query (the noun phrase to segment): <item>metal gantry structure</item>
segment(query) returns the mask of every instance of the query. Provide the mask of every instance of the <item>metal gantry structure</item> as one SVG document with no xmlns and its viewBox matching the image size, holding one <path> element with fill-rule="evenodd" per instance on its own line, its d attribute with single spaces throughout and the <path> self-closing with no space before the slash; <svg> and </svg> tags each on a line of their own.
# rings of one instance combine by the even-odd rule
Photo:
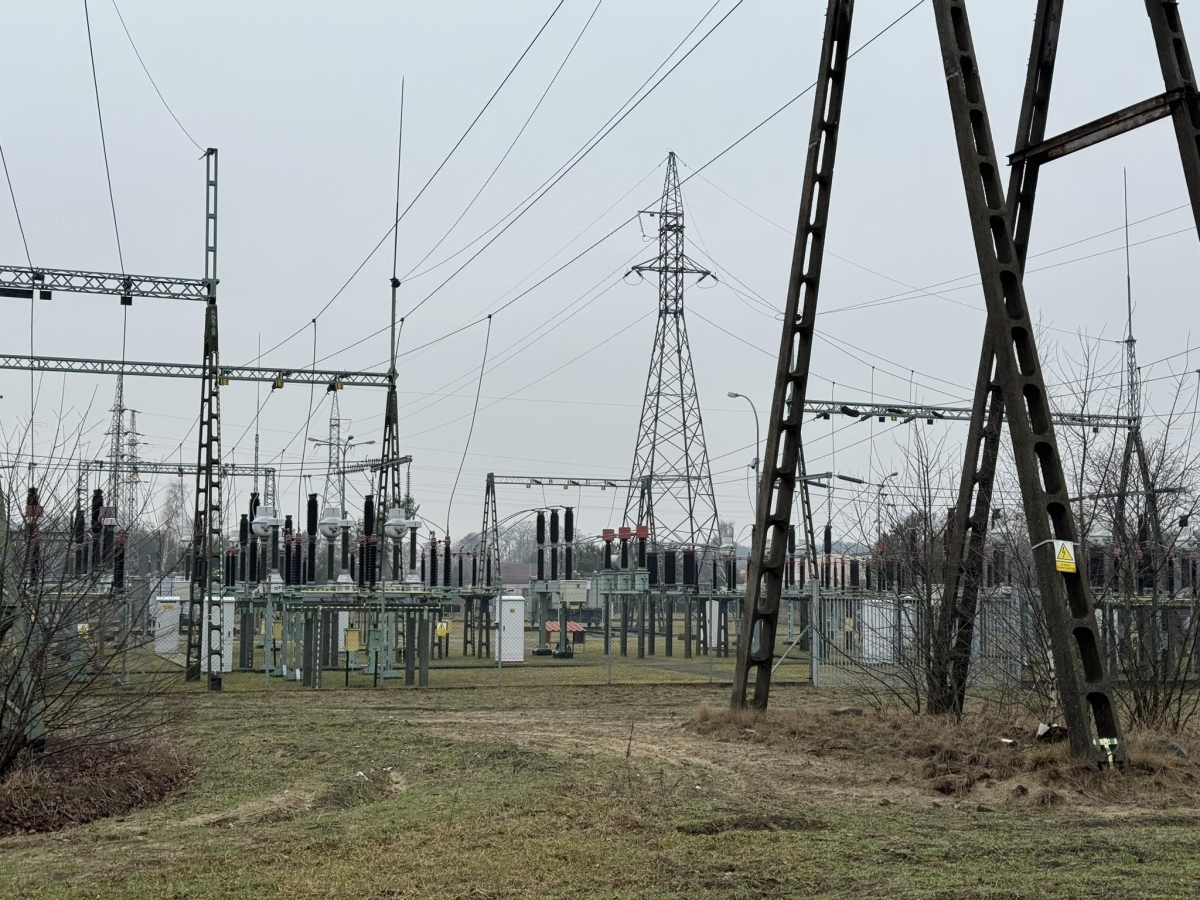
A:
<svg viewBox="0 0 1200 900">
<path fill-rule="evenodd" d="M 204 378 L 205 368 L 204 364 L 165 362 L 132 361 L 0 354 L 0 369 L 25 371 L 66 372 L 99 375 L 132 375 L 183 378 Z M 301 369 L 246 366 L 224 366 L 218 368 L 217 379 L 223 385 L 232 382 L 255 382 L 270 383 L 274 389 L 281 389 L 288 384 L 312 384 L 336 388 L 342 386 L 388 387 L 388 374 L 384 372 L 305 368 Z"/>
<path fill-rule="evenodd" d="M 217 692 L 222 686 L 224 615 L 222 580 L 223 539 L 222 530 L 220 396 L 218 310 L 216 297 L 217 275 L 217 150 L 206 151 L 206 193 L 204 279 L 206 289 L 196 481 L 193 544 L 193 568 L 189 596 L 189 626 L 186 644 L 185 671 L 187 680 L 200 680 L 202 645 L 207 645 L 208 689 Z M 202 641 L 201 627 L 207 631 L 207 642 Z"/>
<path fill-rule="evenodd" d="M 1044 137 L 1063 0 L 1041 0 L 1038 6 L 1025 93 L 1007 198 L 1003 190 L 964 0 L 932 0 L 988 319 L 970 418 L 971 426 L 960 488 L 949 535 L 948 577 L 942 604 L 942 647 L 952 647 L 952 658 L 941 659 L 941 703 L 960 706 L 971 652 L 972 624 L 1002 424 L 1008 423 L 1043 612 L 1049 631 L 1057 688 L 1073 751 L 1105 765 L 1122 765 L 1126 754 L 1087 581 L 1082 571 L 1058 571 L 1053 550 L 1056 541 L 1079 545 L 1054 425 L 1128 426 L 1135 446 L 1137 408 L 1103 423 L 1052 414 L 1022 283 L 1038 174 L 1041 164 L 1170 114 L 1173 118 L 1193 209 L 1200 225 L 1200 103 L 1175 0 L 1145 0 L 1166 86 L 1164 94 L 1051 139 Z M 802 475 L 800 437 L 828 211 L 854 0 L 829 0 L 801 204 L 765 458 L 771 466 L 757 496 L 756 540 L 752 549 L 732 704 L 742 706 L 753 678 L 753 706 L 767 707 L 788 522 L 799 469 Z M 862 411 L 850 405 L 826 411 L 861 416 Z"/>
<path fill-rule="evenodd" d="M 653 259 L 635 265 L 630 272 L 658 274 L 658 309 L 657 326 L 639 426 L 623 521 L 649 525 L 651 546 L 666 548 L 694 547 L 708 554 L 717 548 L 718 514 L 685 320 L 684 291 L 687 276 L 715 277 L 686 256 L 684 245 L 684 212 L 675 153 L 670 152 L 667 159 L 664 187 L 659 209 L 645 213 L 659 218 L 658 253 Z"/>
<path fill-rule="evenodd" d="M 269 469 L 268 486 L 274 483 L 274 473 L 269 467 L 224 465 L 221 456 L 220 415 L 220 388 L 232 381 L 265 382 L 277 390 L 289 383 L 322 384 L 335 391 L 346 384 L 376 387 L 395 386 L 388 373 L 242 366 L 221 367 L 217 304 L 218 268 L 218 150 L 205 150 L 205 201 L 204 276 L 198 279 L 0 265 L 0 297 L 50 300 L 55 292 L 117 296 L 123 305 L 131 305 L 134 299 L 180 299 L 204 302 L 205 313 L 201 364 L 11 355 L 0 356 L 0 369 L 115 375 L 122 381 L 128 375 L 188 378 L 201 380 L 199 433 L 195 465 L 138 461 L 137 471 L 196 475 L 189 622 L 185 660 L 186 679 L 198 681 L 207 667 L 209 689 L 221 690 L 220 666 L 214 663 L 223 656 L 222 563 L 224 555 L 222 485 L 224 477 L 236 470 L 258 474 Z M 116 469 L 132 472 L 132 466 L 123 463 L 124 449 L 116 453 Z M 201 656 L 206 645 L 209 665 L 204 666 Z M 116 403 L 124 407 L 123 391 L 118 393 Z M 204 642 L 201 629 L 208 630 L 210 640 Z"/>
</svg>

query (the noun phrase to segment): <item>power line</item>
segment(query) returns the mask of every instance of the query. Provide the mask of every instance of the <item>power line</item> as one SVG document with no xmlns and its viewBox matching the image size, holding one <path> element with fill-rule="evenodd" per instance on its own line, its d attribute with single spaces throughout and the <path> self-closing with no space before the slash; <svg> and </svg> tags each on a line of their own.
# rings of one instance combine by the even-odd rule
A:
<svg viewBox="0 0 1200 900">
<path fill-rule="evenodd" d="M 599 0 L 574 41 L 516 135 L 490 173 L 459 215 L 433 247 L 411 268 L 409 274 L 420 266 L 441 246 L 471 209 L 507 159 L 538 111 L 590 25 L 603 0 Z"/>
<path fill-rule="evenodd" d="M 479 376 L 469 430 L 464 445 L 463 453 L 451 492 L 447 507 L 446 534 L 449 534 L 449 524 L 453 501 L 468 451 L 476 420 L 483 378 L 486 370 L 488 347 L 490 342 L 491 320 L 489 315 L 488 320 L 488 327 L 485 339 L 482 362 L 480 366 Z"/>
<path fill-rule="evenodd" d="M 418 277 L 439 267 L 481 240 L 520 210 L 517 217 L 524 214 L 539 199 L 576 165 L 585 156 L 614 128 L 639 104 L 681 63 L 692 52 L 738 7 L 736 6 L 732 9 L 720 20 L 680 60 L 651 87 L 649 91 L 644 95 L 615 122 L 612 122 L 632 100 L 646 86 L 687 40 L 700 26 L 720 1 L 716 1 L 705 13 L 701 18 L 676 46 L 666 58 L 630 97 L 606 123 L 586 141 L 583 148 L 575 154 L 553 175 L 548 179 L 537 189 L 529 195 L 492 226 L 472 241 L 456 252 L 442 261 L 412 277 Z M 701 166 L 681 182 L 682 185 L 718 160 L 806 94 L 810 92 L 815 86 L 814 82 L 778 109 Z M 493 312 L 493 314 L 500 311 L 527 294 L 532 290 L 589 252 L 594 249 L 617 233 L 625 225 L 631 223 L 637 218 L 636 214 L 626 219 L 616 227 L 548 276 Z M 906 17 L 925 1 L 921 0 L 883 28 L 852 53 L 851 56 L 855 55 L 864 50 Z M 479 255 L 493 241 L 500 236 L 497 234 L 484 246 L 446 280 L 408 312 L 406 316 L 412 312 L 442 288 L 452 278 Z M 458 328 L 423 346 L 428 346 L 473 326 L 484 322 L 485 318 L 479 318 Z M 381 333 L 385 329 L 380 329 L 348 346 L 324 358 L 328 359 L 356 346 Z M 504 231 L 516 221 L 515 219 L 504 226 Z M 529 198 L 534 198 L 532 204 Z M 739 0 L 738 6 L 742 5 Z"/>
<path fill-rule="evenodd" d="M 496 400 L 484 407 L 485 410 L 518 394 L 580 360 L 591 353 L 615 339 L 643 321 L 651 315 L 656 314 L 657 310 L 651 310 L 626 325 L 615 333 L 579 353 L 561 365 L 508 394 Z M 431 427 L 409 434 L 409 439 L 449 425 L 468 417 L 464 415 Z"/>
<path fill-rule="evenodd" d="M 89 53 L 100 132 L 109 198 L 121 272 L 124 276 L 125 269 L 119 231 L 106 142 L 104 124 L 97 78 L 93 43 L 88 6 L 88 0 L 84 0 L 85 21 L 86 25 Z"/>
<path fill-rule="evenodd" d="M 598 139 L 606 129 L 653 79 L 697 30 L 719 4 L 722 0 L 715 0 L 712 4 L 670 52 L 622 104 L 560 167 L 487 229 L 454 253 L 413 277 L 418 277 L 436 269 L 458 256 L 485 238 L 521 209 L 527 203 L 564 172 L 567 166 L 579 161 L 592 143 Z"/>
<path fill-rule="evenodd" d="M 31 269 L 33 268 L 30 252 L 13 185 L 8 165 L 3 150 L 2 144 L 0 144 L 0 161 L 3 165 L 5 176 L 10 194 L 15 215 L 28 264 Z"/>
<path fill-rule="evenodd" d="M 633 220 L 631 217 L 581 251 L 566 262 L 531 286 L 500 306 L 493 314 L 503 311 L 587 254 L 617 233 L 620 229 Z M 436 343 L 476 325 L 484 323 L 491 318 L 490 314 L 472 321 L 401 355 L 408 355 Z M 373 332 L 353 343 L 323 358 L 318 362 L 323 362 L 359 345 L 385 331 L 387 326 Z M 411 314 L 411 309 L 407 315 Z"/>
<path fill-rule="evenodd" d="M 737 0 L 734 6 L 720 19 L 640 97 L 576 158 L 509 221 L 451 274 L 406 313 L 406 317 L 416 311 L 435 295 L 515 224 L 596 148 L 599 144 L 653 93 L 655 89 L 700 47 L 746 0 Z"/>
<path fill-rule="evenodd" d="M 693 172 L 694 175 L 706 169 L 763 127 L 816 87 L 816 82 L 814 82 L 785 103 L 748 131 Z M 926 0 L 919 1 L 902 13 L 864 43 L 848 55 L 847 59 L 851 59 L 876 41 L 923 4 Z M 693 176 L 688 176 L 682 183 L 686 183 Z"/>
<path fill-rule="evenodd" d="M 340 296 L 372 258 L 427 189 L 471 132 L 476 124 L 490 106 L 562 6 L 565 0 L 560 0 L 525 49 L 460 137 L 408 205 L 341 286 L 319 311 L 314 318 L 320 318 Z M 304 331 L 308 326 L 304 326 L 267 350 L 267 355 L 282 346 Z"/>
<path fill-rule="evenodd" d="M 163 106 L 189 141 L 203 154 L 206 150 L 191 135 L 171 108 L 148 69 L 136 45 L 117 5 L 116 0 L 112 0 L 112 4 L 125 34 L 142 69 L 152 86 Z"/>
</svg>

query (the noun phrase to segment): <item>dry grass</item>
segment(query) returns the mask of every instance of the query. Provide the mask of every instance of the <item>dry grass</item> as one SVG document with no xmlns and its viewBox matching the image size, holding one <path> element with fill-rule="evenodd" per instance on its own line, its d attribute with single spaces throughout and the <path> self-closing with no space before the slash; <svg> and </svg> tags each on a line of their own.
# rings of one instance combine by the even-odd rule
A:
<svg viewBox="0 0 1200 900">
<path fill-rule="evenodd" d="M 708 739 L 760 744 L 782 753 L 804 754 L 841 763 L 841 775 L 847 782 L 870 783 L 886 798 L 888 787 L 919 783 L 929 792 L 957 798 L 986 793 L 988 800 L 1002 799 L 1011 805 L 1045 807 L 1069 803 L 1096 806 L 1139 806 L 1200 805 L 1200 766 L 1194 757 L 1180 757 L 1170 746 L 1184 739 L 1156 733 L 1134 733 L 1128 737 L 1128 762 L 1123 772 L 1103 771 L 1091 763 L 1070 758 L 1066 743 L 1045 744 L 1034 741 L 1035 721 L 979 717 L 959 723 L 950 718 L 868 711 L 861 715 L 839 715 L 833 710 L 771 710 L 767 712 L 700 705 L 693 714 L 688 729 Z"/>
<path fill-rule="evenodd" d="M 196 768 L 188 757 L 168 747 L 157 745 L 114 744 L 48 757 L 45 761 L 30 760 L 11 773 L 0 785 L 0 835 L 52 831 L 131 811 L 155 802 L 194 776 Z"/>
<path fill-rule="evenodd" d="M 195 780 L 156 805 L 51 835 L 17 835 L 0 840 L 0 896 L 39 900 L 218 898 L 322 900 L 329 897 L 554 900 L 638 900 L 814 897 L 826 900 L 1008 900 L 1196 897 L 1200 883 L 1194 802 L 1186 791 L 1167 799 L 1184 771 L 1148 742 L 1124 776 L 1150 787 L 1156 810 L 1099 796 L 1113 786 L 1082 782 L 1057 748 L 1023 744 L 1011 753 L 992 747 L 993 732 L 904 717 L 835 717 L 836 695 L 792 688 L 773 692 L 774 712 L 764 717 L 724 714 L 728 688 L 610 688 L 334 691 L 196 697 L 197 714 L 171 734 L 199 763 Z M 935 781 L 986 769 L 965 794 L 941 794 Z"/>
</svg>

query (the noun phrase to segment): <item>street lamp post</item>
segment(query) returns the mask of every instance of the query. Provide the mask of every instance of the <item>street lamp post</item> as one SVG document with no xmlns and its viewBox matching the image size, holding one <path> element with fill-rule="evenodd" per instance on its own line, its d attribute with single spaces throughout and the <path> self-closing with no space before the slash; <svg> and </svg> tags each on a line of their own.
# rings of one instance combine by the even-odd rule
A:
<svg viewBox="0 0 1200 900">
<path fill-rule="evenodd" d="M 731 391 L 726 395 L 732 399 L 746 399 L 751 408 L 754 416 L 756 436 L 755 449 L 755 454 L 752 463 L 752 467 L 755 471 L 756 501 L 760 480 L 760 433 L 759 420 L 756 408 L 752 400 L 745 395 Z"/>
</svg>

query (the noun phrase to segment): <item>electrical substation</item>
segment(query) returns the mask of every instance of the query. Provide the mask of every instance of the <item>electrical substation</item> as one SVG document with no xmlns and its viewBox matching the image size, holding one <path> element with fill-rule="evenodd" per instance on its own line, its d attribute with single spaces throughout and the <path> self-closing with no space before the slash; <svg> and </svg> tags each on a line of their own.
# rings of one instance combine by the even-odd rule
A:
<svg viewBox="0 0 1200 900">
<path fill-rule="evenodd" d="M 390 363 L 377 371 L 294 365 L 230 365 L 221 357 L 218 245 L 219 151 L 203 151 L 203 242 L 197 272 L 185 278 L 0 264 L 0 298 L 40 303 L 66 293 L 116 300 L 124 316 L 144 303 L 186 303 L 196 363 L 0 354 L 0 370 L 78 374 L 115 383 L 106 457 L 55 459 L 12 471 L 4 492 L 24 498 L 22 586 L 5 597 L 30 598 L 46 583 L 88 598 L 66 655 L 73 680 L 99 677 L 92 662 L 107 644 L 122 655 L 116 678 L 123 685 L 165 665 L 207 691 L 288 688 L 328 689 L 613 682 L 638 665 L 662 680 L 732 684 L 731 706 L 766 709 L 773 682 L 843 687 L 864 667 L 881 677 L 904 668 L 935 635 L 947 649 L 933 660 L 929 704 L 961 714 L 968 688 L 1027 680 L 1039 645 L 1052 659 L 1054 687 L 1074 752 L 1105 766 L 1123 766 L 1127 749 L 1116 700 L 1117 646 L 1131 634 L 1154 633 L 1154 653 L 1178 660 L 1200 580 L 1200 537 L 1186 521 L 1178 538 L 1164 538 L 1144 432 L 1130 300 L 1123 410 L 1061 408 L 1050 401 L 1023 281 L 1040 167 L 1159 118 L 1172 120 L 1194 217 L 1200 224 L 1200 98 L 1175 2 L 1145 0 L 1163 78 L 1163 94 L 1050 138 L 1047 118 L 1063 1 L 1038 0 L 1016 147 L 1005 162 L 997 156 L 964 0 L 932 0 L 966 202 L 988 316 L 970 406 L 901 402 L 845 393 L 828 401 L 810 398 L 809 379 L 843 105 L 851 116 L 855 94 L 846 90 L 855 0 L 828 0 L 791 265 L 761 465 L 755 439 L 755 517 L 748 542 L 723 532 L 696 374 L 710 361 L 693 357 L 687 330 L 689 290 L 722 279 L 716 267 L 690 257 L 679 158 L 669 151 L 657 206 L 627 211 L 655 222 L 656 252 L 626 269 L 627 281 L 652 281 L 658 290 L 652 348 L 626 479 L 568 473 L 466 475 L 461 496 L 473 507 L 483 495 L 480 531 L 455 541 L 422 486 L 422 451 L 408 448 L 396 359 L 405 319 L 398 315 L 395 263 L 387 322 Z M 965 451 L 957 495 L 943 523 L 944 569 L 932 603 L 919 601 L 916 537 L 851 540 L 814 506 L 812 493 L 855 482 L 882 508 L 889 486 L 805 465 L 803 425 L 836 421 L 921 426 L 960 422 Z M 320 490 L 280 491 L 280 464 L 260 461 L 257 413 L 253 464 L 223 454 L 222 393 L 241 384 L 273 391 L 300 384 L 326 394 L 330 415 L 309 421 L 325 462 Z M 1122 434 L 1118 500 L 1111 527 L 1081 531 L 1056 433 Z M 127 545 L 138 522 L 140 480 L 152 474 L 187 482 L 192 530 L 172 559 L 160 545 L 154 571 L 127 576 Z M 186 463 L 146 457 L 131 399 L 144 378 L 173 379 L 180 401 L 197 414 Z M 1024 516 L 1011 530 L 991 498 L 1006 427 Z M 347 436 L 338 395 L 365 392 L 382 411 L 382 427 Z M 533 562 L 518 566 L 505 547 L 514 520 L 534 523 Z M 583 491 L 613 499 L 609 520 L 580 519 Z M 50 516 L 45 476 L 56 468 L 71 473 L 54 488 L 64 515 Z M 1034 584 L 1025 590 L 1012 573 L 1020 555 L 1029 560 Z M 252 483 L 248 503 L 234 509 L 230 480 Z M 360 502 L 347 502 L 346 476 L 371 484 Z M 348 460 L 351 447 L 377 443 L 377 455 Z M 10 616 L 25 630 L 41 627 L 33 614 Z M 1140 539 L 1147 562 L 1120 550 Z M 515 491 L 535 499 L 518 509 L 507 508 Z M 1131 496 L 1146 501 L 1141 517 L 1127 512 Z M 36 716 L 24 726 L 33 742 L 43 730 Z M 136 648 L 112 635 L 137 633 Z"/>
</svg>

